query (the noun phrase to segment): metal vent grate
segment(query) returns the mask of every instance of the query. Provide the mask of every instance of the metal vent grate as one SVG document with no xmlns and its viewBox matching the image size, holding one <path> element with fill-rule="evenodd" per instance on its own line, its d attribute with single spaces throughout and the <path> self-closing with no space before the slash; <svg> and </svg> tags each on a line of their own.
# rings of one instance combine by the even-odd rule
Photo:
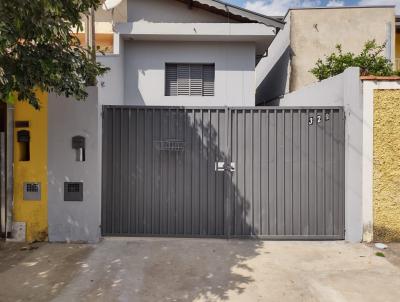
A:
<svg viewBox="0 0 400 302">
<path fill-rule="evenodd" d="M 83 183 L 81 182 L 65 182 L 64 185 L 64 201 L 83 201 Z"/>
<path fill-rule="evenodd" d="M 41 200 L 41 184 L 39 183 L 24 183 L 23 186 L 23 199 L 26 201 L 37 201 Z"/>
<path fill-rule="evenodd" d="M 32 192 L 36 193 L 40 191 L 39 184 L 34 183 L 30 183 L 26 185 L 26 192 Z"/>
<path fill-rule="evenodd" d="M 67 191 L 70 193 L 76 193 L 80 192 L 80 184 L 76 183 L 69 183 L 67 186 Z"/>
</svg>

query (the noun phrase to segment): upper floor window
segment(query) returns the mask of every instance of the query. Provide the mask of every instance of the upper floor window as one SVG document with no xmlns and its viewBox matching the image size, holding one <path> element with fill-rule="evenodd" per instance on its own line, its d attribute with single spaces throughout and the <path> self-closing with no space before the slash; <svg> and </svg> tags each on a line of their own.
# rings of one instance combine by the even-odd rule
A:
<svg viewBox="0 0 400 302">
<path fill-rule="evenodd" d="M 177 64 L 167 63 L 165 69 L 165 96 L 214 96 L 215 82 L 215 64 Z"/>
</svg>

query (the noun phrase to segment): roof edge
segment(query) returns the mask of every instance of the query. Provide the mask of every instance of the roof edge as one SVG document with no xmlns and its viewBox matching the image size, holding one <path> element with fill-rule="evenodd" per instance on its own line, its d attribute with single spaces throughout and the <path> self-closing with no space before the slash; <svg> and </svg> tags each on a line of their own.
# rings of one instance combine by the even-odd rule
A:
<svg viewBox="0 0 400 302">
<path fill-rule="evenodd" d="M 278 20 L 268 16 L 252 11 L 246 9 L 232 4 L 230 4 L 220 0 L 192 0 L 212 7 L 222 10 L 226 11 L 232 14 L 236 14 L 245 18 L 256 21 L 265 25 L 270 26 L 276 27 L 282 29 L 286 23 L 284 21 Z"/>
<path fill-rule="evenodd" d="M 320 10 L 327 9 L 325 10 L 332 9 L 363 9 L 386 8 L 394 8 L 397 6 L 393 4 L 394 5 L 379 5 L 359 6 L 343 6 L 323 7 L 299 7 L 289 8 L 284 16 L 284 20 L 286 18 L 290 11 L 297 10 Z"/>
</svg>

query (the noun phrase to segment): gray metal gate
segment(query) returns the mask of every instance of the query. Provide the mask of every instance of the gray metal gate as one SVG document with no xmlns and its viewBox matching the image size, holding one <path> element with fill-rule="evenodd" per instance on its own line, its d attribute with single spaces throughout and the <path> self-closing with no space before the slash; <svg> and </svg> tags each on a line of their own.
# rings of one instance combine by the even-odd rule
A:
<svg viewBox="0 0 400 302">
<path fill-rule="evenodd" d="M 103 160 L 102 227 L 103 235 L 212 237 L 255 237 L 269 239 L 344 239 L 344 116 L 341 108 L 289 108 L 267 107 L 241 108 L 180 108 L 105 106 L 103 112 Z"/>
</svg>

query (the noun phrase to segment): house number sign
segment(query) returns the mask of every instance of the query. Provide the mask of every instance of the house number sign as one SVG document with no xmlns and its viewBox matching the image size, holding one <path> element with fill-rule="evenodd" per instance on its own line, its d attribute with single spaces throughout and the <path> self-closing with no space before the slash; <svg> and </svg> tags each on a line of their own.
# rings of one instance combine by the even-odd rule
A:
<svg viewBox="0 0 400 302">
<path fill-rule="evenodd" d="M 323 120 L 323 116 L 321 115 L 317 115 L 316 117 L 312 116 L 309 117 L 308 123 L 310 126 L 314 124 L 316 122 L 318 124 L 320 124 Z M 329 121 L 330 119 L 330 115 L 331 114 L 327 113 L 325 115 L 325 121 Z"/>
</svg>

